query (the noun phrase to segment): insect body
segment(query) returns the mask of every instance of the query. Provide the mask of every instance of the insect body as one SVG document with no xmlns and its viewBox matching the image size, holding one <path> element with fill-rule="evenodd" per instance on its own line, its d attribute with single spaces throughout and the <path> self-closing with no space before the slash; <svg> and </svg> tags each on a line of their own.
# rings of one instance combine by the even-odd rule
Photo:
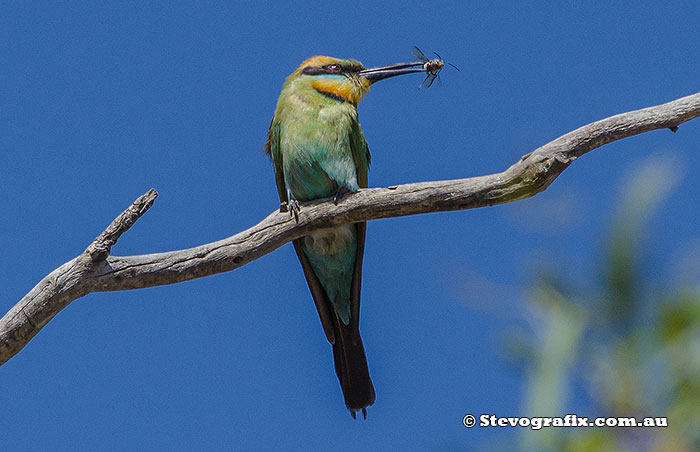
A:
<svg viewBox="0 0 700 452">
<path fill-rule="evenodd" d="M 444 68 L 445 64 L 439 54 L 435 53 L 438 58 L 432 59 L 427 58 L 424 54 L 418 47 L 414 46 L 413 49 L 413 56 L 423 63 L 423 69 L 427 75 L 419 87 L 429 88 L 436 79 L 440 87 L 441 83 L 439 76 L 439 72 Z M 448 64 L 459 71 L 457 67 L 450 63 Z"/>
</svg>

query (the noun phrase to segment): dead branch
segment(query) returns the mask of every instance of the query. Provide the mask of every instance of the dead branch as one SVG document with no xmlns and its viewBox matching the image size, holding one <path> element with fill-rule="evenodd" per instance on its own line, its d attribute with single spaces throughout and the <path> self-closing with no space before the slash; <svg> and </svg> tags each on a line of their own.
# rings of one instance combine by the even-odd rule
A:
<svg viewBox="0 0 700 452">
<path fill-rule="evenodd" d="M 124 290 L 171 284 L 236 269 L 315 229 L 362 221 L 432 212 L 460 210 L 488 206 L 530 197 L 544 190 L 578 157 L 607 143 L 656 129 L 670 129 L 675 132 L 679 125 L 700 115 L 700 92 L 665 104 L 616 115 L 581 127 L 560 137 L 524 156 L 517 162 L 501 173 L 463 179 L 417 183 L 381 188 L 364 189 L 346 197 L 337 206 L 330 200 L 320 200 L 304 204 L 297 223 L 289 214 L 276 211 L 251 228 L 225 239 L 193 248 L 162 253 L 121 257 L 109 255 L 111 247 L 151 205 L 158 194 L 152 189 L 139 198 L 112 222 L 106 230 L 88 246 L 81 255 L 62 265 L 45 277 L 0 320 L 0 366 L 16 354 L 59 312 L 74 300 L 92 292 Z"/>
</svg>

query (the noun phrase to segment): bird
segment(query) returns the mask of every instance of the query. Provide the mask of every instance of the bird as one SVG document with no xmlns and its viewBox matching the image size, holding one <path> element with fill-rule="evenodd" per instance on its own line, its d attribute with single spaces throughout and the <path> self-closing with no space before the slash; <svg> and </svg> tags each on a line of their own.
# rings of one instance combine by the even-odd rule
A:
<svg viewBox="0 0 700 452">
<path fill-rule="evenodd" d="M 358 60 L 324 56 L 314 56 L 307 59 L 285 79 L 264 147 L 266 153 L 271 159 L 282 210 L 286 210 L 298 220 L 301 210 L 300 203 L 332 197 L 336 204 L 345 196 L 368 186 L 368 171 L 370 163 L 370 151 L 358 119 L 358 104 L 375 82 L 399 75 L 427 71 L 425 62 L 400 63 L 366 69 Z M 368 407 L 375 403 L 375 394 L 359 329 L 360 300 L 363 256 L 365 247 L 366 223 L 361 222 L 317 230 L 292 242 L 300 262 L 327 339 L 332 345 L 335 369 L 347 407 L 354 419 L 360 410 L 366 420 Z"/>
</svg>

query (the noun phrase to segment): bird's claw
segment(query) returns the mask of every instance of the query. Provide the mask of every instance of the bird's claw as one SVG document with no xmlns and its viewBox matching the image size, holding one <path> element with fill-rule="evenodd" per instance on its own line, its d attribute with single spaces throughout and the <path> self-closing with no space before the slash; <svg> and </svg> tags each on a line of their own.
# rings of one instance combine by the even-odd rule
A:
<svg viewBox="0 0 700 452">
<path fill-rule="evenodd" d="M 287 204 L 287 210 L 289 211 L 290 215 L 294 217 L 295 221 L 298 222 L 299 220 L 299 213 L 301 209 L 298 201 L 294 199 L 291 199 Z"/>
<path fill-rule="evenodd" d="M 352 192 L 351 191 L 347 186 L 344 185 L 340 187 L 339 188 L 334 195 L 333 200 L 334 204 L 337 205 L 340 201 L 344 197 L 348 194 Z"/>
</svg>

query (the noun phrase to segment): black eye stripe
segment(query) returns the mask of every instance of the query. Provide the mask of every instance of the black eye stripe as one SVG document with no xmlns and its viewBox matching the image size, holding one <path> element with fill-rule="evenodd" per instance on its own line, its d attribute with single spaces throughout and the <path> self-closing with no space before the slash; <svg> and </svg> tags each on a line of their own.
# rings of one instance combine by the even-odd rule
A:
<svg viewBox="0 0 700 452">
<path fill-rule="evenodd" d="M 302 70 L 302 74 L 307 75 L 320 75 L 332 73 L 324 66 L 319 67 L 317 66 L 308 66 L 310 67 L 306 67 Z"/>
<path fill-rule="evenodd" d="M 304 68 L 301 73 L 305 75 L 318 75 L 331 74 L 336 75 L 341 74 L 354 73 L 358 72 L 363 68 L 356 66 L 343 66 L 338 63 L 332 63 L 332 64 L 321 66 L 309 66 Z M 332 66 L 338 67 L 336 70 L 332 70 L 331 67 Z"/>
</svg>

